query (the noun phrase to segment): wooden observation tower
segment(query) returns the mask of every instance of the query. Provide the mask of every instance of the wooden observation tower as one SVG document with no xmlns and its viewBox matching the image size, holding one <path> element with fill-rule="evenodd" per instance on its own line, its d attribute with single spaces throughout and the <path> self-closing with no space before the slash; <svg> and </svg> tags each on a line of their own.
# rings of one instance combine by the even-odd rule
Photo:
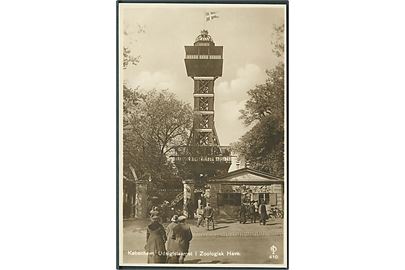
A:
<svg viewBox="0 0 405 270">
<path fill-rule="evenodd" d="M 215 114 L 214 109 L 214 84 L 216 79 L 222 76 L 223 62 L 223 46 L 216 46 L 211 36 L 209 35 L 207 30 L 202 30 L 200 35 L 197 36 L 193 46 L 185 46 L 185 63 L 187 75 L 193 79 L 194 89 L 193 95 L 194 99 L 194 115 L 193 126 L 189 141 L 187 146 L 180 146 L 176 148 L 175 163 L 185 168 L 186 178 L 188 178 L 196 188 L 205 186 L 207 178 L 227 173 L 231 163 L 231 152 L 229 147 L 221 146 L 216 132 L 214 118 Z"/>
</svg>

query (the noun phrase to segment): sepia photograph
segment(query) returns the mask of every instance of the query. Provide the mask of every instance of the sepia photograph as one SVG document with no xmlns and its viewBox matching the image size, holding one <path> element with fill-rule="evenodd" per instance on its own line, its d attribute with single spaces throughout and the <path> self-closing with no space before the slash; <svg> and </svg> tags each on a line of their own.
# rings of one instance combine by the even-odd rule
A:
<svg viewBox="0 0 405 270">
<path fill-rule="evenodd" d="M 401 269 L 405 238 L 403 211 L 405 183 L 404 157 L 405 149 L 405 85 L 403 64 L 405 60 L 404 14 L 405 1 L 396 1 L 394 6 L 380 1 L 352 1 L 348 4 L 336 1 L 240 0 L 74 0 L 62 2 L 19 0 L 4 2 L 0 10 L 1 44 L 0 114 L 2 127 L 0 143 L 1 269 L 183 270 L 187 269 L 286 270 L 382 270 Z"/>
<path fill-rule="evenodd" d="M 288 239 L 287 96 L 287 4 L 269 4 L 118 3 L 117 39 L 118 67 L 117 105 L 118 111 L 117 237 L 117 258 L 119 267 L 154 266 L 288 268 Z"/>
</svg>

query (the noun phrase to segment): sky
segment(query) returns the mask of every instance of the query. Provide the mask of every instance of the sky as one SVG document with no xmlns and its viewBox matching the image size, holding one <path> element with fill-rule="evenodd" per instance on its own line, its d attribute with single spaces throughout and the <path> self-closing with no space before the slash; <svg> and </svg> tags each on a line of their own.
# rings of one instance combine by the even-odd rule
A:
<svg viewBox="0 0 405 270">
<path fill-rule="evenodd" d="M 196 38 L 203 29 L 207 29 L 217 46 L 224 46 L 224 53 L 223 76 L 215 80 L 215 126 L 221 145 L 227 145 L 236 141 L 252 127 L 245 127 L 243 123 L 239 118 L 240 112 L 248 98 L 247 91 L 256 85 L 264 83 L 266 79 L 265 70 L 273 68 L 280 60 L 272 52 L 273 27 L 283 25 L 285 18 L 285 6 L 265 5 L 226 5 L 212 4 L 208 5 L 194 4 L 165 4 L 120 4 L 120 21 L 119 28 L 120 46 L 125 46 L 130 48 L 134 55 L 141 55 L 140 63 L 135 66 L 131 65 L 126 69 L 122 71 L 122 79 L 131 87 L 139 87 L 143 90 L 147 91 L 155 88 L 159 90 L 167 89 L 185 102 L 193 103 L 193 80 L 187 76 L 184 61 L 185 54 L 184 46 L 193 44 Z M 217 12 L 219 18 L 206 22 L 204 14 L 209 11 Z M 139 28 L 145 30 L 140 33 Z"/>
</svg>

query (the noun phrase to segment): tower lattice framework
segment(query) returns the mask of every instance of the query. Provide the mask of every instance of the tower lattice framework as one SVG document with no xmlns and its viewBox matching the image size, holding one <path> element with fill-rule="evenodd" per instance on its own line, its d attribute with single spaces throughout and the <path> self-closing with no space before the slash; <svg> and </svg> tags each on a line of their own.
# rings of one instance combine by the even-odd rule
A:
<svg viewBox="0 0 405 270">
<path fill-rule="evenodd" d="M 218 175 L 227 172 L 231 163 L 231 159 L 229 147 L 220 146 L 218 136 L 215 128 L 214 115 L 215 117 L 214 102 L 215 97 L 214 86 L 215 80 L 222 76 L 223 60 L 223 46 L 216 46 L 211 36 L 209 35 L 207 30 L 203 30 L 197 37 L 193 46 L 185 46 L 185 63 L 187 74 L 193 81 L 194 88 L 193 95 L 194 99 L 193 122 L 193 126 L 188 145 L 177 148 L 176 162 L 185 164 L 193 179 L 200 179 Z"/>
</svg>

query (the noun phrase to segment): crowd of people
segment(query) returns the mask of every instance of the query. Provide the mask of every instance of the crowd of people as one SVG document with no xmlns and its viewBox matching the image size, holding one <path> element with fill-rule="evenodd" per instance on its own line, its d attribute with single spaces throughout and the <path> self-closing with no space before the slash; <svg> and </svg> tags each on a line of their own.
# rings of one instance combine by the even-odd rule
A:
<svg viewBox="0 0 405 270">
<path fill-rule="evenodd" d="M 264 200 L 260 203 L 260 205 L 258 201 L 251 201 L 248 203 L 242 203 L 240 209 L 240 223 L 246 224 L 247 220 L 250 220 L 250 223 L 256 223 L 256 220 L 259 220 L 259 224 L 262 225 L 266 225 L 266 221 L 268 218 L 266 205 Z"/>
<path fill-rule="evenodd" d="M 182 264 L 189 250 L 189 246 L 193 236 L 190 227 L 186 222 L 186 217 L 182 215 L 181 216 L 175 215 L 171 218 L 171 222 L 165 229 L 161 222 L 161 218 L 159 215 L 155 215 L 157 211 L 155 208 L 151 211 L 151 223 L 147 226 L 147 230 L 145 250 L 148 255 L 148 263 L 161 263 Z"/>
<path fill-rule="evenodd" d="M 190 242 L 193 237 L 190 227 L 186 222 L 187 218 L 185 214 L 178 212 L 174 212 L 174 209 L 169 209 L 168 204 L 164 202 L 160 209 L 155 205 L 150 212 L 151 223 L 147 227 L 146 243 L 145 248 L 148 255 L 148 263 L 161 263 L 182 264 L 189 251 Z M 240 223 L 245 224 L 250 219 L 250 223 L 254 223 L 258 220 L 261 225 L 266 225 L 266 221 L 269 217 L 267 211 L 265 201 L 257 202 L 259 201 L 249 201 L 241 204 L 240 211 Z M 205 208 L 201 203 L 193 214 L 197 219 L 196 226 L 206 226 L 209 231 L 211 225 L 213 230 L 215 229 L 214 210 L 207 201 Z M 168 214 L 173 214 L 166 228 L 161 224 L 167 222 Z"/>
<path fill-rule="evenodd" d="M 207 203 L 205 208 L 201 205 L 197 208 L 196 212 L 197 222 L 197 227 L 201 226 L 204 220 L 207 228 L 208 231 L 211 223 L 213 231 L 215 229 L 214 214 L 214 210 L 210 205 L 210 203 Z"/>
<path fill-rule="evenodd" d="M 145 248 L 148 255 L 148 263 L 161 263 L 182 264 L 189 251 L 189 246 L 193 236 L 190 227 L 186 222 L 187 217 L 184 215 L 180 215 L 174 214 L 171 219 L 169 224 L 165 229 L 162 223 L 166 221 L 164 217 L 168 214 L 163 212 L 163 208 L 159 209 L 155 205 L 150 212 L 151 223 L 147 227 L 146 243 Z M 211 223 L 213 230 L 214 228 L 214 210 L 208 202 L 205 208 L 201 205 L 196 211 L 197 223 L 197 227 L 201 226 L 203 221 L 205 221 L 208 231 Z"/>
</svg>

